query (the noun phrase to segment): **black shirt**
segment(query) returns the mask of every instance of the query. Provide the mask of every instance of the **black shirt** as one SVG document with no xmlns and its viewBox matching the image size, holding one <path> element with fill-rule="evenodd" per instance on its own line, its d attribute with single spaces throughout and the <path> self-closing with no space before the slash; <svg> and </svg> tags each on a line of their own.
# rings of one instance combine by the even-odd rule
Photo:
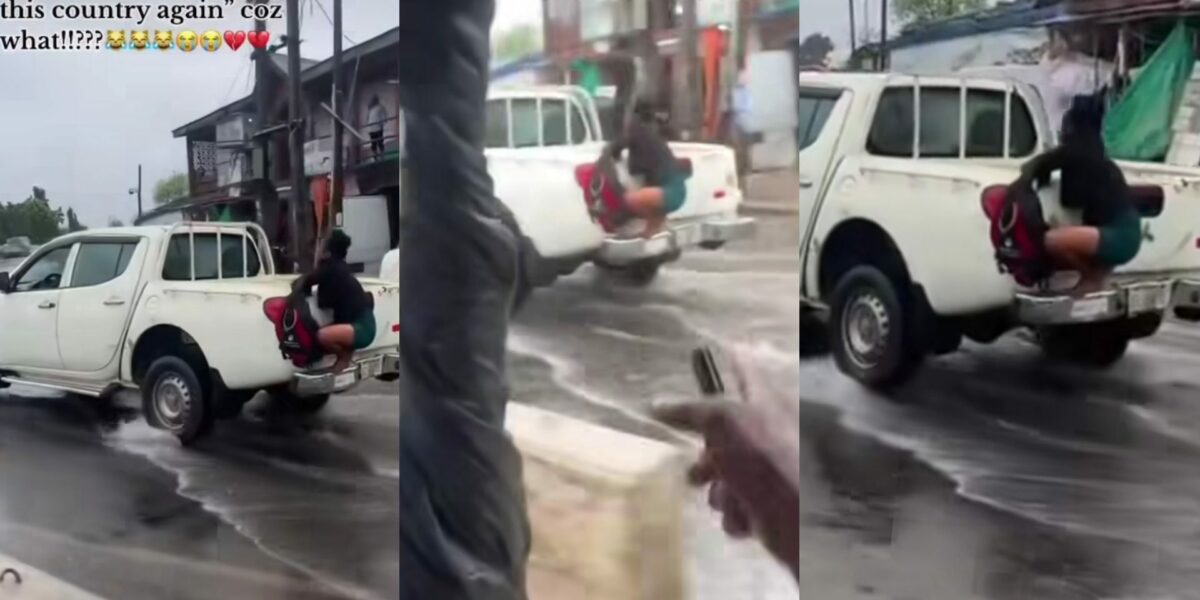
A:
<svg viewBox="0 0 1200 600">
<path fill-rule="evenodd" d="M 317 285 L 317 305 L 323 309 L 332 310 L 334 323 L 347 324 L 355 322 L 364 312 L 373 308 L 373 298 L 365 292 L 361 284 L 343 260 L 328 258 L 323 259 L 315 272 L 307 276 L 303 283 L 306 290 L 311 291 L 313 285 Z"/>
<path fill-rule="evenodd" d="M 646 186 L 660 187 L 666 184 L 679 169 L 678 161 L 664 139 L 647 124 L 637 119 L 631 126 L 629 135 L 613 144 L 613 156 L 618 159 L 625 148 L 629 149 L 629 170 L 631 174 L 644 178 Z"/>
<path fill-rule="evenodd" d="M 1062 170 L 1060 200 L 1063 207 L 1082 210 L 1082 218 L 1085 225 L 1098 227 L 1110 224 L 1129 214 L 1136 214 L 1129 187 L 1119 167 L 1099 149 L 1063 145 L 1035 157 L 1022 167 L 1023 177 L 1035 181 L 1046 181 L 1054 170 Z"/>
</svg>

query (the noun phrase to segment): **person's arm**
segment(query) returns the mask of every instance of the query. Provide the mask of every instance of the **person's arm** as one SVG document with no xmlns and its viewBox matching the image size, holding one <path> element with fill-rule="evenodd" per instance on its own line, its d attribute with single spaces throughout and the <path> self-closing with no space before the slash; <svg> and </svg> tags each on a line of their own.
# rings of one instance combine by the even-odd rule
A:
<svg viewBox="0 0 1200 600">
<path fill-rule="evenodd" d="M 1065 147 L 1059 146 L 1033 158 L 1022 165 L 1021 169 L 1022 173 L 1021 180 L 1026 183 L 1045 185 L 1054 171 L 1062 169 L 1068 161 L 1069 155 Z"/>
</svg>

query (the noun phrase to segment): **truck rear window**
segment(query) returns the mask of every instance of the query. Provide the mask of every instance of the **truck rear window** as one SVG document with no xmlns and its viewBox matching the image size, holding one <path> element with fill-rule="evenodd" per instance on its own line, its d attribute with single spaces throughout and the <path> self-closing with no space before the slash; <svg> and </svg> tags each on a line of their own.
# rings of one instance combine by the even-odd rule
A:
<svg viewBox="0 0 1200 600">
<path fill-rule="evenodd" d="M 1005 156 L 1004 145 L 1005 92 L 996 90 L 968 89 L 964 107 L 960 87 L 920 87 L 920 132 L 915 132 L 916 124 L 913 88 L 909 86 L 887 88 L 881 96 L 868 139 L 868 152 L 883 156 L 911 157 L 913 153 L 913 135 L 919 134 L 918 157 L 941 158 L 957 157 L 978 158 L 997 158 Z M 1023 99 L 1014 93 L 1011 97 L 1011 115 L 1008 157 L 1025 157 L 1031 155 L 1036 148 L 1037 137 L 1031 114 Z M 960 115 L 965 110 L 966 137 L 965 148 L 961 148 Z"/>
<path fill-rule="evenodd" d="M 195 280 L 202 280 L 240 278 L 257 276 L 260 272 L 261 267 L 256 246 L 243 235 L 231 234 L 222 234 L 220 252 L 217 247 L 217 237 L 215 233 L 198 233 L 194 235 L 195 259 Z M 163 279 L 169 281 L 193 281 L 191 246 L 188 234 L 174 234 L 169 244 L 163 270 Z M 243 260 L 243 241 L 246 242 L 245 258 Z"/>
</svg>

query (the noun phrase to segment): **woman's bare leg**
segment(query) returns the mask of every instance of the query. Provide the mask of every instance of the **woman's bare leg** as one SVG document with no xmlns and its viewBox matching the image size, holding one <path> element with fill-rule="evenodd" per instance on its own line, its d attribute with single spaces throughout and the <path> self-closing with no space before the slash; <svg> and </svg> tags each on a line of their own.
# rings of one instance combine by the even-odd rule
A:
<svg viewBox="0 0 1200 600">
<path fill-rule="evenodd" d="M 1096 257 L 1101 236 L 1098 228 L 1087 226 L 1068 226 L 1053 229 L 1047 232 L 1045 239 L 1046 250 L 1056 267 L 1078 271 L 1081 276 L 1080 280 L 1072 291 L 1072 295 L 1081 296 L 1097 291 L 1103 288 L 1110 269 L 1097 266 Z"/>
<path fill-rule="evenodd" d="M 335 355 L 336 359 L 333 369 L 334 373 L 339 373 L 348 367 L 353 354 L 354 340 L 354 330 L 352 326 L 347 324 L 336 324 L 321 328 L 318 333 L 318 340 L 323 348 Z"/>
<path fill-rule="evenodd" d="M 626 193 L 626 204 L 634 214 L 646 221 L 646 227 L 640 235 L 644 238 L 650 238 L 662 231 L 666 220 L 664 205 L 664 197 L 662 188 L 654 187 L 646 187 Z"/>
</svg>

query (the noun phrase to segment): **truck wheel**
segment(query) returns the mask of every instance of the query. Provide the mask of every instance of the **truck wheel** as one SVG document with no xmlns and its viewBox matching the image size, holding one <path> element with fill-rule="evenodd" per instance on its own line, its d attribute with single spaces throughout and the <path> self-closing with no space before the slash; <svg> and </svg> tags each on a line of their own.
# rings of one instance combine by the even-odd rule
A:
<svg viewBox="0 0 1200 600">
<path fill-rule="evenodd" d="M 1036 332 L 1039 345 L 1044 353 L 1050 358 L 1097 367 L 1108 367 L 1120 360 L 1128 348 L 1130 337 L 1121 331 L 1110 322 L 1091 325 L 1050 326 L 1041 328 Z"/>
<path fill-rule="evenodd" d="M 211 432 L 214 417 L 206 390 L 201 384 L 193 368 L 187 361 L 175 356 L 163 356 L 152 363 L 146 373 L 141 386 L 144 413 L 148 422 L 152 426 L 166 430 L 175 435 L 183 445 L 189 445 Z"/>
<path fill-rule="evenodd" d="M 284 388 L 276 388 L 269 392 L 272 400 L 279 408 L 299 414 L 310 415 L 320 412 L 326 405 L 330 398 L 329 394 L 310 396 L 299 396 Z"/>
<path fill-rule="evenodd" d="M 871 388 L 886 389 L 901 384 L 911 376 L 924 358 L 924 352 L 912 341 L 911 322 L 907 317 L 912 313 L 892 280 L 875 266 L 860 266 L 852 269 L 841 277 L 832 294 L 830 324 L 831 344 L 836 363 L 842 372 Z"/>
</svg>

